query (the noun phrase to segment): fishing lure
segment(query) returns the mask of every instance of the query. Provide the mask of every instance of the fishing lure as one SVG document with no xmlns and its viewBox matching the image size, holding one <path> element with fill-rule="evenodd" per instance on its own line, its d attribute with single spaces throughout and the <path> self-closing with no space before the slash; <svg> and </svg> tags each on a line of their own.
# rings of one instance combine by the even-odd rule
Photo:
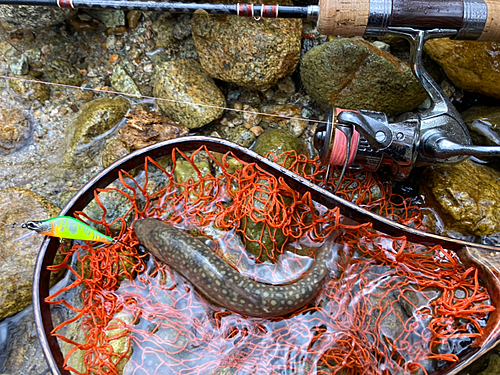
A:
<svg viewBox="0 0 500 375">
<path fill-rule="evenodd" d="M 22 228 L 29 229 L 44 235 L 68 239 L 83 240 L 99 242 L 110 244 L 115 242 L 113 238 L 105 235 L 101 233 L 84 223 L 72 217 L 66 216 L 60 216 L 41 221 L 29 221 L 21 225 Z"/>
</svg>

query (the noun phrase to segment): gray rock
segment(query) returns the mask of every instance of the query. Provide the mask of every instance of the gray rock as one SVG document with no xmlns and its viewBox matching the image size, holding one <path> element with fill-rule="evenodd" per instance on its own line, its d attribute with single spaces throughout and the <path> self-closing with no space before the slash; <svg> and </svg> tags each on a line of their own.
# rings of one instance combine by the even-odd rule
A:
<svg viewBox="0 0 500 375">
<path fill-rule="evenodd" d="M 123 10 L 99 9 L 85 9 L 84 12 L 88 14 L 93 18 L 103 23 L 107 28 L 111 28 L 126 25 L 125 14 Z"/>
<path fill-rule="evenodd" d="M 16 5 L 0 5 L 0 22 L 9 27 L 15 29 L 37 29 L 52 26 L 61 23 L 75 15 L 77 11 L 76 10 L 34 6 Z"/>
<path fill-rule="evenodd" d="M 90 102 L 85 105 L 71 125 L 73 134 L 69 142 L 69 146 L 65 155 L 65 162 L 75 168 L 87 167 L 96 165 L 96 160 L 100 160 L 100 155 L 103 149 L 107 133 L 111 137 L 112 130 L 125 115 L 130 107 L 130 103 L 125 99 L 121 97 L 115 97 L 114 99 L 108 98 L 97 99 Z"/>
<path fill-rule="evenodd" d="M 158 64 L 155 69 L 155 73 L 153 95 L 158 98 L 163 98 L 168 100 L 158 100 L 158 105 L 161 109 L 168 117 L 190 129 L 198 128 L 207 124 L 221 116 L 226 105 L 225 97 L 213 81 L 202 69 L 199 62 L 194 60 L 177 60 Z M 192 104 L 185 104 L 180 102 L 194 103 Z"/>
<path fill-rule="evenodd" d="M 38 79 L 29 75 L 23 76 L 14 76 L 22 79 L 10 79 L 8 82 L 9 87 L 15 92 L 27 100 L 32 101 L 38 100 L 39 102 L 43 102 L 49 99 L 50 95 L 50 90 L 49 85 L 42 83 L 38 83 Z"/>
<path fill-rule="evenodd" d="M 0 236 L 2 240 L 0 246 L 0 319 L 13 315 L 22 310 L 31 304 L 33 271 L 38 253 L 44 237 L 34 233 L 26 238 L 22 238 L 30 233 L 25 229 L 18 227 L 13 228 L 6 225 L 0 225 Z M 31 220 L 43 220 L 58 215 L 59 208 L 44 198 L 27 189 L 16 187 L 0 190 L 0 222 L 5 224 L 22 223 Z M 56 259 L 56 263 L 62 261 L 60 254 Z M 56 280 L 56 275 L 52 275 L 52 285 Z"/>
<path fill-rule="evenodd" d="M 10 65 L 10 69 L 13 74 L 18 75 L 24 75 L 28 74 L 29 70 L 29 65 L 28 58 L 24 53 L 19 60 L 11 64 Z"/>
<path fill-rule="evenodd" d="M 308 93 L 325 109 L 332 106 L 348 109 L 364 109 L 384 112 L 390 115 L 412 110 L 424 101 L 427 95 L 407 65 L 390 54 L 380 50 L 365 40 L 358 38 L 344 38 L 328 42 L 311 49 L 304 57 L 301 64 L 301 78 Z"/>
<path fill-rule="evenodd" d="M 113 89 L 119 92 L 139 97 L 141 96 L 141 92 L 132 78 L 123 67 L 121 64 L 117 64 L 113 70 L 113 75 L 112 73 L 111 81 Z"/>
<path fill-rule="evenodd" d="M 249 129 L 244 126 L 239 126 L 235 128 L 233 132 L 231 132 L 231 136 L 229 140 L 238 144 L 244 147 L 249 148 L 254 142 L 256 138 L 255 134 Z"/>
<path fill-rule="evenodd" d="M 302 21 L 295 19 L 262 19 L 258 22 L 250 18 L 210 15 L 203 12 L 196 12 L 193 17 L 192 29 L 194 40 L 203 69 L 214 78 L 234 83 L 240 86 L 256 89 L 266 89 L 274 85 L 282 78 L 289 75 L 296 69 L 300 56 Z"/>
<path fill-rule="evenodd" d="M 64 60 L 56 59 L 45 65 L 43 70 L 47 80 L 51 82 L 56 83 L 68 85 L 79 86 L 82 84 L 83 80 L 79 71 L 69 62 Z"/>
<path fill-rule="evenodd" d="M 19 110 L 13 109 L 0 108 L 0 155 L 8 154 L 24 146 L 28 142 L 32 132 L 32 127 L 27 117 Z"/>
<path fill-rule="evenodd" d="M 0 337 L 0 369 L 3 374 L 41 374 L 46 372 L 48 368 L 37 333 L 34 318 L 33 309 L 30 307 L 21 312 L 0 322 L 0 331 L 2 334 Z"/>
</svg>

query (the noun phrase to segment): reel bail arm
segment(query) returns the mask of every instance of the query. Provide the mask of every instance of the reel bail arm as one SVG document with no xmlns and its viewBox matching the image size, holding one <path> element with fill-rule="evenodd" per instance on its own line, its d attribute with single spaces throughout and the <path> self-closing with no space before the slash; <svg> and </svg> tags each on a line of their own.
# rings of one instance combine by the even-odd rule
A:
<svg viewBox="0 0 500 375">
<path fill-rule="evenodd" d="M 403 37 L 410 42 L 410 55 L 409 64 L 414 74 L 429 96 L 432 104 L 427 110 L 417 113 L 407 113 L 390 123 L 385 113 L 362 110 L 352 111 L 343 109 L 335 118 L 333 113 L 338 111 L 331 110 L 327 120 L 329 124 L 325 127 L 318 127 L 315 137 L 315 145 L 323 162 L 332 164 L 332 154 L 342 152 L 332 148 L 339 133 L 335 130 L 350 126 L 361 135 L 359 141 L 350 140 L 349 145 L 355 149 L 355 156 L 352 162 L 347 163 L 348 154 L 345 150 L 340 163 L 336 157 L 334 165 L 343 165 L 342 177 L 347 167 L 375 171 L 384 166 L 388 167 L 395 178 L 400 180 L 407 178 L 413 167 L 447 163 L 452 164 L 460 162 L 471 156 L 500 156 L 500 146 L 473 146 L 468 129 L 458 112 L 424 68 L 421 59 L 425 40 L 458 35 L 455 29 L 443 29 L 421 30 L 405 27 L 388 27 L 388 33 Z"/>
</svg>

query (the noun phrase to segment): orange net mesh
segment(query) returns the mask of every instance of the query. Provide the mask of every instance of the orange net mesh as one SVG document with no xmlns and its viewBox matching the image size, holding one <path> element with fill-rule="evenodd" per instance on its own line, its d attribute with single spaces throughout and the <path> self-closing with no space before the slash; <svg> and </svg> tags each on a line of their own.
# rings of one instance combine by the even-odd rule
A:
<svg viewBox="0 0 500 375">
<path fill-rule="evenodd" d="M 50 267 L 54 271 L 69 269 L 73 282 L 46 299 L 50 304 L 63 304 L 74 313 L 72 318 L 58 325 L 52 332 L 67 347 L 65 367 L 78 374 L 374 374 L 427 373 L 451 361 L 456 361 L 461 350 L 482 334 L 487 314 L 493 310 L 486 289 L 479 283 L 477 270 L 463 266 L 454 254 L 440 247 L 427 247 L 377 233 L 366 224 L 357 224 L 343 218 L 336 209 L 330 210 L 314 202 L 314 197 L 294 190 L 254 164 L 241 161 L 230 154 L 220 155 L 201 148 L 188 155 L 175 149 L 168 168 L 149 158 L 145 161 L 143 174 L 120 174 L 121 187 L 98 190 L 119 193 L 128 203 L 128 209 L 122 217 L 106 222 L 107 211 L 96 191 L 95 198 L 103 211 L 102 220 L 94 220 L 80 212 L 77 216 L 82 220 L 103 226 L 110 235 L 111 227 L 121 223 L 120 241 L 112 245 L 75 244 L 60 265 Z M 319 246 L 330 246 L 333 254 L 331 277 L 315 301 L 285 318 L 265 319 L 244 317 L 210 304 L 170 268 L 141 251 L 130 224 L 135 220 L 149 217 L 160 218 L 178 227 L 209 238 L 214 251 L 248 277 L 266 282 L 292 281 L 305 271 Z M 337 193 L 377 213 L 411 226 L 421 227 L 420 211 L 410 201 L 393 194 L 389 185 L 382 183 L 372 174 L 358 173 L 346 177 Z M 321 184 L 325 171 L 319 162 L 293 153 L 287 153 L 274 159 L 315 183 Z M 69 333 L 69 326 L 77 326 L 79 337 Z M 190 172 L 189 177 L 181 177 L 180 165 Z M 80 302 L 68 297 L 70 292 L 76 293 Z M 328 187 L 332 188 L 337 182 L 333 177 Z"/>
</svg>

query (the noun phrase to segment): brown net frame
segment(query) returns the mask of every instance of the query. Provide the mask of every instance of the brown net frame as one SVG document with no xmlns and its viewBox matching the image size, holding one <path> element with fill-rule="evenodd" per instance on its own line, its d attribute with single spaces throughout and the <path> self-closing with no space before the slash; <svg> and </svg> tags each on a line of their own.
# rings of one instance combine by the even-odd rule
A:
<svg viewBox="0 0 500 375">
<path fill-rule="evenodd" d="M 50 268 L 55 272 L 66 268 L 72 275 L 72 282 L 45 300 L 50 304 L 65 305 L 74 316 L 55 327 L 52 333 L 68 348 L 64 367 L 78 374 L 355 374 L 428 373 L 449 362 L 457 361 L 460 350 L 481 335 L 489 312 L 493 311 L 487 291 L 478 278 L 478 270 L 461 265 L 455 254 L 438 246 L 428 247 L 378 233 L 371 229 L 369 223 L 357 224 L 344 219 L 336 209 L 329 210 L 315 203 L 312 196 L 294 190 L 256 165 L 239 160 L 231 154 L 217 154 L 203 147 L 188 154 L 175 149 L 167 166 L 146 157 L 143 173 L 134 176 L 124 172 L 119 175 L 120 188 L 99 189 L 94 198 L 104 212 L 98 221 L 79 211 L 76 216 L 82 220 L 104 227 L 107 235 L 120 223 L 119 243 L 104 246 L 92 243 L 76 244 L 67 251 L 63 263 Z M 291 282 L 309 266 L 316 248 L 327 245 L 332 248 L 331 277 L 313 303 L 283 318 L 267 319 L 245 317 L 210 304 L 170 268 L 142 251 L 132 229 L 133 220 L 155 217 L 210 240 L 214 251 L 248 277 L 265 282 Z M 410 201 L 392 193 L 390 186 L 368 172 L 346 176 L 337 194 L 401 223 L 422 229 L 420 211 Z M 325 171 L 318 161 L 290 152 L 273 159 L 314 183 L 321 185 Z M 128 210 L 119 218 L 106 222 L 107 210 L 97 193 L 116 192 L 129 202 Z M 192 177 L 183 180 L 174 174 L 179 163 L 189 164 Z M 77 339 L 67 332 L 75 324 L 83 335 Z M 83 365 L 76 366 L 71 357 L 81 357 Z M 74 291 L 80 298 L 78 303 L 67 295 Z M 337 181 L 333 176 L 327 187 L 333 189 Z M 245 248 L 255 249 L 250 254 Z"/>
</svg>

